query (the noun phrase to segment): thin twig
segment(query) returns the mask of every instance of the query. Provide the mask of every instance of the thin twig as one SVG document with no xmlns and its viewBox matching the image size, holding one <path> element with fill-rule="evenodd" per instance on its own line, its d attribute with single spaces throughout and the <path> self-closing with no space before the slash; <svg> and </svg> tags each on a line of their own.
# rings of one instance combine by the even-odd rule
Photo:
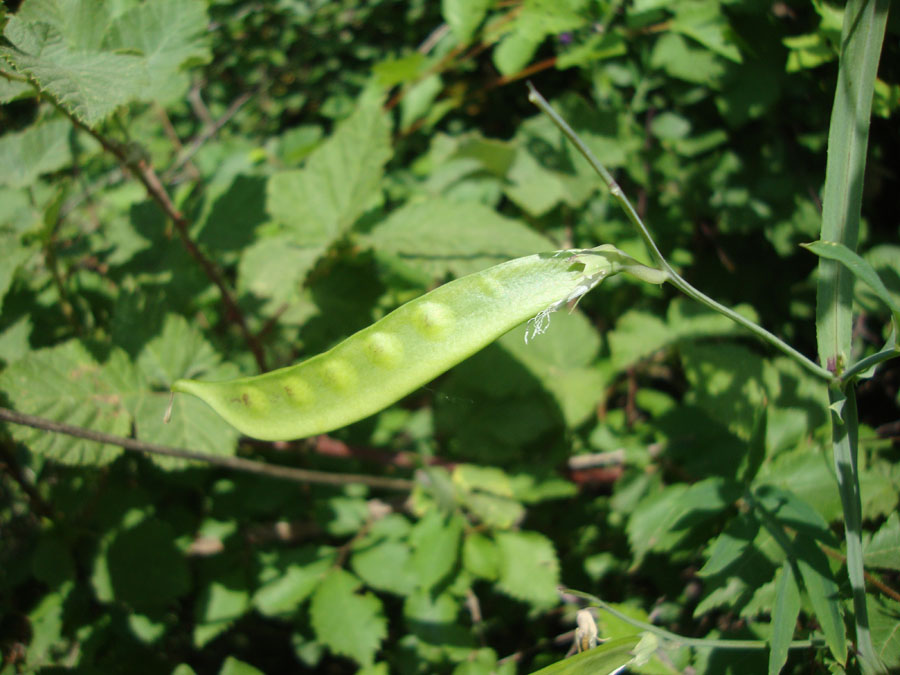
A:
<svg viewBox="0 0 900 675">
<path fill-rule="evenodd" d="M 245 103 L 249 101 L 257 92 L 245 92 L 231 103 L 223 115 L 216 120 L 210 120 L 200 134 L 191 141 L 189 145 L 181 150 L 175 162 L 164 174 L 164 182 L 169 182 L 177 171 L 190 161 L 208 140 L 217 134 L 225 124 L 229 122 Z"/>
<path fill-rule="evenodd" d="M 410 491 L 415 484 L 411 480 L 355 474 L 341 474 L 274 465 L 242 458 L 213 455 L 145 442 L 74 426 L 0 407 L 0 420 L 97 442 L 121 447 L 126 450 L 147 454 L 173 457 L 186 460 L 203 462 L 230 469 L 304 483 L 312 483 L 332 485 L 362 484 L 375 488 L 404 491 Z"/>
<path fill-rule="evenodd" d="M 650 232 L 624 192 L 612 175 L 568 124 L 539 93 L 529 81 L 529 100 L 543 111 L 575 146 L 606 184 L 611 196 L 615 199 L 639 234 L 653 260 L 659 268 L 668 274 L 668 281 L 685 294 L 739 324 L 764 341 L 775 347 L 795 360 L 808 370 L 820 378 L 830 382 L 834 381 L 834 374 L 797 350 L 766 329 L 696 289 L 671 266 L 657 246 Z"/>
<path fill-rule="evenodd" d="M 251 331 L 233 293 L 216 265 L 202 253 L 189 234 L 189 222 L 175 206 L 155 171 L 146 159 L 129 157 L 126 149 L 83 123 L 63 108 L 59 106 L 76 127 L 86 132 L 98 141 L 106 151 L 114 156 L 138 178 L 152 198 L 172 221 L 183 245 L 194 260 L 200 265 L 207 277 L 218 289 L 226 309 L 227 318 L 237 324 L 248 347 L 253 355 L 260 371 L 266 371 L 265 359 L 261 345 Z"/>
</svg>

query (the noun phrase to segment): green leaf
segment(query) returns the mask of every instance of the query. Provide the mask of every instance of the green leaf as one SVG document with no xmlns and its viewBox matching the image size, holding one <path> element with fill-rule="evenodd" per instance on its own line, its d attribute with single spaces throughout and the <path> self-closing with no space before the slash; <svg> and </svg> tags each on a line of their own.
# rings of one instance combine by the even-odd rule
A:
<svg viewBox="0 0 900 675">
<path fill-rule="evenodd" d="M 499 570 L 499 553 L 494 542 L 484 535 L 476 533 L 468 533 L 465 538 L 462 551 L 462 559 L 465 570 L 476 576 L 489 580 L 496 580 Z"/>
<path fill-rule="evenodd" d="M 738 484 L 719 477 L 714 477 L 695 483 L 689 487 L 681 484 L 671 485 L 658 495 L 645 498 L 630 516 L 626 530 L 636 559 L 633 564 L 637 565 L 649 551 L 664 551 L 674 547 L 690 529 L 696 527 L 717 516 L 734 502 L 741 493 Z"/>
<path fill-rule="evenodd" d="M 622 668 L 634 660 L 633 651 L 641 640 L 638 636 L 630 636 L 608 641 L 594 648 L 555 663 L 532 673 L 532 675 L 610 675 L 621 672 Z"/>
<path fill-rule="evenodd" d="M 7 133 L 0 137 L 0 185 L 9 185 L 15 187 L 25 187 L 31 184 L 41 175 L 57 171 L 69 165 L 72 161 L 71 146 L 71 123 L 64 119 L 54 119 L 43 123 L 32 125 L 18 133 Z M 16 269 L 14 264 L 5 273 L 10 274 Z"/>
<path fill-rule="evenodd" d="M 459 516 L 446 517 L 438 511 L 429 511 L 413 528 L 408 539 L 413 550 L 409 568 L 414 571 L 417 586 L 426 590 L 431 588 L 448 575 L 455 568 L 459 553 L 462 530 L 462 522 Z"/>
<path fill-rule="evenodd" d="M 191 585 L 190 573 L 184 554 L 175 547 L 175 534 L 173 528 L 166 522 L 149 516 L 138 524 L 117 534 L 106 554 L 108 570 L 115 599 L 139 610 L 152 610 L 162 608 L 188 592 Z"/>
<path fill-rule="evenodd" d="M 900 666 L 900 602 L 883 596 L 871 596 L 867 596 L 869 602 L 872 638 L 877 654 L 889 669 L 896 671 Z"/>
<path fill-rule="evenodd" d="M 868 542 L 864 548 L 865 561 L 867 566 L 889 569 L 900 571 L 900 515 L 895 511 L 890 514 L 885 522 Z"/>
<path fill-rule="evenodd" d="M 714 52 L 736 63 L 742 63 L 742 56 L 737 46 L 738 38 L 721 9 L 722 5 L 718 0 L 703 0 L 698 2 L 682 3 L 674 6 L 675 10 L 675 15 L 670 24 L 671 30 L 692 38 Z"/>
<path fill-rule="evenodd" d="M 436 98 L 445 87 L 440 76 L 436 74 L 432 74 L 409 87 L 401 103 L 401 113 L 400 126 L 401 130 L 407 130 L 418 120 L 437 108 L 433 105 Z M 428 122 L 432 124 L 438 120 L 426 118 Z"/>
<path fill-rule="evenodd" d="M 497 586 L 503 592 L 513 597 L 539 607 L 547 607 L 558 603 L 559 563 L 552 542 L 542 535 L 534 532 L 501 532 L 496 535 L 496 543 L 499 554 L 499 578 Z"/>
<path fill-rule="evenodd" d="M 825 636 L 825 640 L 835 659 L 840 663 L 846 663 L 848 649 L 844 627 L 840 592 L 827 558 L 814 541 L 799 534 L 793 544 L 797 555 L 797 564 L 815 614 Z"/>
<path fill-rule="evenodd" d="M 872 266 L 863 258 L 840 242 L 826 241 L 820 241 L 802 245 L 815 254 L 823 258 L 840 262 L 861 281 L 866 284 L 886 305 L 890 309 L 894 326 L 894 330 L 900 333 L 900 308 L 887 288 Z"/>
<path fill-rule="evenodd" d="M 225 425 L 212 409 L 201 402 L 180 396 L 167 423 L 163 421 L 171 399 L 169 387 L 176 379 L 200 375 L 225 378 L 236 374 L 232 366 L 220 364 L 218 355 L 198 331 L 179 315 L 169 314 L 164 319 L 161 334 L 147 342 L 137 357 L 137 366 L 142 377 L 124 375 L 119 389 L 133 414 L 137 438 L 145 441 L 217 455 L 231 456 L 235 452 L 239 435 L 230 425 Z M 166 469 L 177 469 L 188 465 L 187 461 L 169 457 L 151 456 L 153 462 Z"/>
<path fill-rule="evenodd" d="M 752 544 L 759 531 L 759 522 L 752 514 L 742 513 L 730 521 L 727 527 L 714 541 L 706 563 L 698 572 L 698 577 L 711 576 L 721 573 L 732 565 L 741 561 L 745 558 L 745 553 Z"/>
<path fill-rule="evenodd" d="M 361 584 L 355 576 L 341 569 L 331 569 L 312 597 L 310 608 L 310 619 L 317 638 L 335 654 L 350 657 L 363 666 L 371 665 L 382 642 L 387 635 L 387 624 L 382 612 L 381 602 L 373 595 L 356 593 Z"/>
<path fill-rule="evenodd" d="M 153 386 L 163 391 L 169 391 L 172 382 L 182 377 L 194 377 L 204 374 L 215 376 L 221 359 L 210 343 L 206 341 L 196 328 L 190 325 L 184 317 L 174 314 L 167 314 L 164 320 L 161 333 L 146 344 L 137 358 L 137 365 Z"/>
<path fill-rule="evenodd" d="M 227 584 L 220 581 L 212 581 L 203 590 L 200 601 L 197 606 L 199 610 L 197 620 L 203 623 L 223 622 L 228 623 L 242 616 L 250 605 L 250 593 L 243 587 L 243 580 L 239 578 L 229 580 L 233 583 Z"/>
<path fill-rule="evenodd" d="M 505 35 L 499 45 L 495 47 L 492 57 L 494 64 L 501 75 L 508 76 L 516 74 L 528 64 L 544 39 L 544 35 L 532 36 L 520 31 L 514 31 Z"/>
<path fill-rule="evenodd" d="M 467 44 L 484 18 L 492 0 L 441 0 L 441 12 L 444 19 L 451 28 L 457 41 L 461 44 Z"/>
<path fill-rule="evenodd" d="M 378 543 L 367 546 L 353 554 L 350 564 L 353 570 L 369 587 L 405 596 L 413 592 L 417 585 L 416 572 L 411 566 L 411 557 L 410 548 L 406 543 L 399 541 L 384 540 Z"/>
<path fill-rule="evenodd" d="M 273 218 L 287 226 L 297 244 L 305 246 L 327 246 L 343 235 L 370 206 L 377 197 L 384 165 L 391 156 L 388 119 L 378 105 L 360 104 L 354 113 L 340 124 L 332 136 L 311 153 L 304 169 L 277 173 L 270 178 L 267 193 L 267 210 Z"/>
<path fill-rule="evenodd" d="M 423 202 L 414 202 L 400 208 L 379 224 L 363 240 L 373 247 L 377 255 L 399 258 L 403 263 L 424 271 L 434 278 L 444 278 L 448 273 L 458 277 L 481 270 L 509 259 L 555 248 L 553 242 L 517 221 L 501 216 L 494 210 L 473 202 L 455 202 L 438 198 Z"/>
<path fill-rule="evenodd" d="M 725 66 L 721 59 L 713 52 L 691 46 L 684 38 L 674 32 L 667 32 L 661 36 L 654 46 L 650 59 L 650 65 L 665 72 L 674 78 L 680 79 L 693 83 L 707 86 L 713 89 L 720 89 L 721 81 L 726 72 Z"/>
<path fill-rule="evenodd" d="M 569 428 L 574 428 L 586 421 L 595 413 L 597 404 L 603 396 L 606 383 L 605 375 L 593 365 L 602 343 L 596 329 L 580 310 L 568 313 L 558 312 L 550 316 L 550 325 L 545 333 L 526 342 L 524 337 L 528 328 L 527 324 L 515 329 L 500 339 L 499 344 L 529 370 L 554 397 Z"/>
<path fill-rule="evenodd" d="M 265 675 L 265 673 L 251 665 L 232 656 L 228 656 L 224 661 L 219 671 L 218 675 Z"/>
<path fill-rule="evenodd" d="M 100 366 L 79 342 L 71 341 L 52 348 L 32 352 L 0 373 L 0 389 L 5 391 L 15 410 L 102 432 L 125 436 L 130 432 L 131 418 L 107 370 Z M 68 464 L 105 464 L 116 458 L 122 452 L 119 448 L 60 434 L 50 433 L 18 425 L 10 428 L 14 437 L 27 445 L 35 452 Z"/>
<path fill-rule="evenodd" d="M 778 675 L 786 662 L 790 643 L 793 639 L 797 619 L 801 606 L 800 593 L 790 560 L 785 560 L 777 577 L 776 599 L 772 614 L 772 632 L 768 671 L 769 675 Z"/>
<path fill-rule="evenodd" d="M 321 555 L 318 551 L 308 548 L 301 550 L 302 558 L 308 560 L 308 564 L 300 564 L 300 560 L 287 566 L 274 578 L 268 581 L 255 592 L 252 599 L 253 606 L 264 616 L 279 616 L 295 614 L 304 601 L 310 596 L 325 576 L 333 563 L 333 555 Z"/>
<path fill-rule="evenodd" d="M 328 248 L 324 245 L 305 245 L 296 243 L 294 235 L 281 233 L 273 236 L 263 236 L 242 251 L 238 269 L 237 290 L 243 294 L 250 294 L 265 301 L 260 313 L 269 316 L 283 310 L 285 304 L 295 304 L 300 302 L 300 293 L 307 275 Z"/>
<path fill-rule="evenodd" d="M 403 614 L 411 633 L 423 642 L 437 646 L 453 646 L 453 650 L 467 651 L 474 646 L 471 632 L 456 623 L 460 608 L 460 602 L 447 592 L 437 594 L 424 590 L 419 590 L 408 597 L 404 603 Z"/>
<path fill-rule="evenodd" d="M 138 56 L 97 51 L 76 50 L 57 29 L 45 23 L 26 22 L 16 16 L 11 16 L 3 34 L 13 46 L 0 48 L 0 53 L 20 72 L 35 80 L 42 90 L 54 97 L 62 106 L 87 125 L 92 126 L 105 119 L 120 106 L 139 98 L 149 83 L 145 60 Z"/>
<path fill-rule="evenodd" d="M 615 30 L 593 35 L 584 43 L 566 51 L 559 55 L 556 62 L 556 68 L 562 70 L 576 66 L 582 66 L 603 60 L 625 55 L 627 51 L 627 44 L 626 39 L 621 32 Z"/>
<path fill-rule="evenodd" d="M 156 0 L 150 3 L 142 3 L 127 10 L 113 20 L 106 35 L 104 46 L 110 50 L 138 49 L 146 61 L 149 82 L 147 88 L 142 91 L 140 96 L 142 100 L 156 100 L 166 104 L 182 96 L 189 83 L 187 76 L 181 73 L 182 66 L 206 63 L 212 58 L 207 44 L 208 36 L 207 3 L 202 0 Z"/>
</svg>

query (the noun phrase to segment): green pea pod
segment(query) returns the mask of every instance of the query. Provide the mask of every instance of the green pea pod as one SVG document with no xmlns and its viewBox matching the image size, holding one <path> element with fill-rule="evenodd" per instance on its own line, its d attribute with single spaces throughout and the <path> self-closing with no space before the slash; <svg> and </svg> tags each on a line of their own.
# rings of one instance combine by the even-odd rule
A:
<svg viewBox="0 0 900 675">
<path fill-rule="evenodd" d="M 624 268 L 622 254 L 609 247 L 541 253 L 515 259 L 447 283 L 404 305 L 325 352 L 301 363 L 257 376 L 221 382 L 177 380 L 172 390 L 196 395 L 244 435 L 265 440 L 290 440 L 327 432 L 370 416 L 425 384 L 528 319 L 535 318 L 527 337 L 543 332 L 549 312 L 576 301 L 607 276 Z"/>
</svg>

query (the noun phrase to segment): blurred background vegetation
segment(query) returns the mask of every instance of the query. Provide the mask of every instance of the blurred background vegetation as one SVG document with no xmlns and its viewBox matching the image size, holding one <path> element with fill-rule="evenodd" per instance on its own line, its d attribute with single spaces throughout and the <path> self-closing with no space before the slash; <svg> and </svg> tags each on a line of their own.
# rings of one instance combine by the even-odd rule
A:
<svg viewBox="0 0 900 675">
<path fill-rule="evenodd" d="M 798 245 L 818 238 L 828 130 L 843 10 L 822 2 L 607 0 L 309 0 L 247 1 L 27 0 L 6 3 L 0 70 L 0 403 L 23 413 L 180 448 L 345 474 L 414 478 L 408 491 L 295 483 L 122 452 L 119 448 L 7 424 L 1 434 L 0 636 L 5 674 L 19 672 L 245 673 L 286 671 L 461 674 L 529 672 L 562 658 L 570 643 L 576 601 L 556 593 L 559 584 L 600 596 L 634 617 L 691 637 L 769 638 L 775 586 L 787 552 L 753 513 L 762 504 L 800 549 L 809 544 L 836 621 L 827 626 L 808 578 L 796 638 L 825 635 L 831 649 L 793 651 L 784 672 L 841 672 L 833 643 L 850 607 L 841 554 L 841 507 L 831 465 L 824 385 L 730 324 L 669 289 L 613 278 L 586 297 L 573 314 L 556 313 L 547 334 L 526 346 L 518 329 L 394 407 L 326 437 L 271 445 L 240 438 L 199 403 L 177 398 L 170 426 L 161 423 L 173 379 L 251 374 L 312 356 L 439 283 L 518 255 L 610 243 L 646 261 L 640 240 L 584 160 L 526 98 L 530 79 L 614 173 L 670 259 L 694 285 L 755 319 L 807 355 L 815 354 L 815 257 Z M 868 533 L 867 562 L 884 583 L 869 596 L 873 638 L 887 664 L 900 668 L 898 578 L 900 367 L 895 359 L 859 387 L 863 515 Z M 859 250 L 900 298 L 898 22 L 890 16 L 873 108 Z M 674 649 L 662 651 L 639 672 L 748 673 L 766 669 L 767 654 Z M 860 354 L 879 349 L 889 329 L 889 311 L 860 287 L 855 341 Z M 615 638 L 638 630 L 601 614 L 600 635 Z"/>
</svg>

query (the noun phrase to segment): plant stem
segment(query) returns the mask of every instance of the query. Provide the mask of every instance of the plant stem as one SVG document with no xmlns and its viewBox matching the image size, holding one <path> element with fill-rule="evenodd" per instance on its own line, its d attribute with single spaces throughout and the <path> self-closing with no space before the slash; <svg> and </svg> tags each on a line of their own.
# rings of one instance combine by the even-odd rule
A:
<svg viewBox="0 0 900 675">
<path fill-rule="evenodd" d="M 666 640 L 687 646 L 698 648 L 711 648 L 741 650 L 763 650 L 770 648 L 770 643 L 762 640 L 732 640 L 688 638 L 666 630 L 657 626 L 636 619 L 618 610 L 596 596 L 565 588 L 564 592 L 584 599 L 625 622 L 639 629 L 656 634 Z M 824 647 L 822 640 L 811 639 L 790 642 L 789 648 L 793 649 L 819 647 Z"/>
<path fill-rule="evenodd" d="M 88 440 L 120 447 L 126 450 L 142 453 L 159 455 L 194 461 L 199 461 L 235 470 L 304 483 L 313 483 L 340 486 L 351 484 L 361 484 L 376 488 L 409 492 L 415 484 L 412 480 L 356 474 L 333 473 L 274 465 L 242 458 L 213 455 L 145 442 L 74 426 L 0 407 L 0 420 L 52 432 L 61 433 Z"/>
<path fill-rule="evenodd" d="M 858 464 L 858 419 L 853 376 L 878 362 L 885 355 L 884 351 L 863 364 L 851 364 L 853 320 L 853 274 L 837 261 L 819 258 L 816 322 L 819 358 L 830 370 L 843 377 L 840 385 L 829 388 L 831 410 L 832 448 L 844 518 L 847 573 L 851 583 L 858 657 L 863 673 L 887 672 L 872 643 L 868 617 L 861 536 L 862 519 Z M 820 239 L 840 243 L 853 252 L 857 247 L 873 91 L 886 25 L 889 0 L 850 0 L 844 10 L 838 76 L 829 130 L 821 234 Z"/>
<path fill-rule="evenodd" d="M 112 155 L 142 183 L 148 194 L 171 220 L 182 243 L 189 254 L 200 266 L 207 277 L 219 291 L 227 318 L 236 323 L 261 372 L 267 370 L 264 353 L 260 342 L 250 330 L 245 317 L 238 304 L 235 296 L 224 276 L 212 260 L 207 257 L 190 237 L 188 220 L 176 207 L 151 164 L 144 158 L 132 156 L 124 146 L 109 139 L 99 132 L 82 122 L 56 101 L 49 98 L 56 108 L 66 115 L 76 128 L 86 132 L 98 141 L 105 150 Z"/>
<path fill-rule="evenodd" d="M 685 294 L 715 311 L 724 315 L 745 328 L 762 340 L 770 344 L 798 362 L 815 375 L 830 382 L 834 377 L 833 373 L 818 364 L 792 347 L 772 333 L 726 306 L 716 301 L 695 288 L 670 265 L 657 246 L 650 232 L 612 175 L 600 162 L 572 129 L 529 82 L 529 99 L 551 118 L 564 134 L 577 148 L 606 183 L 611 195 L 618 203 L 643 240 L 652 258 L 658 266 L 668 274 L 668 281 Z"/>
</svg>

